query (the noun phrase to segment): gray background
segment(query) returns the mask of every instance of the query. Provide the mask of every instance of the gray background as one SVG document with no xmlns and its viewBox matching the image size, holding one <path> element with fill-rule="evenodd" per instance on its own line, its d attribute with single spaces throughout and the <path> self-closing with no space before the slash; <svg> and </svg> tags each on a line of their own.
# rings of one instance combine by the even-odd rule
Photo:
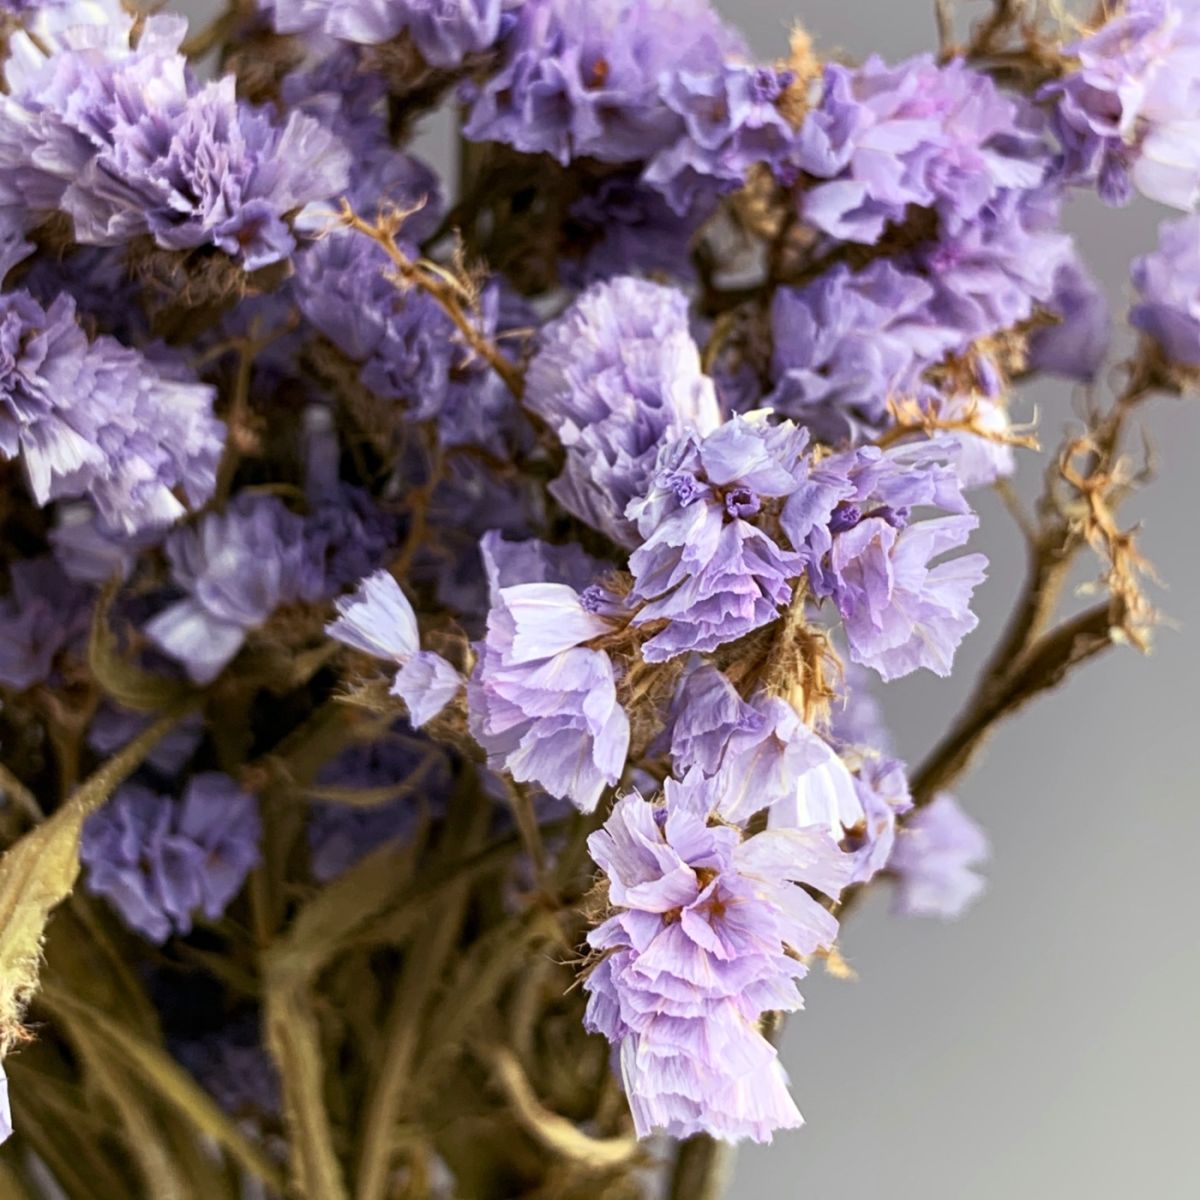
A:
<svg viewBox="0 0 1200 1200">
<path fill-rule="evenodd" d="M 896 1200 L 1111 1200 L 1137 1193 L 1163 1200 L 1200 1197 L 1194 1127 L 1200 1112 L 1200 1037 L 1196 1028 L 1200 977 L 1200 899 L 1195 866 L 1200 837 L 1200 709 L 1194 685 L 1200 666 L 1200 399 L 1158 401 L 1146 422 L 1161 457 L 1161 476 L 1127 511 L 1145 523 L 1143 547 L 1170 586 L 1155 598 L 1178 627 L 1161 629 L 1153 657 L 1117 648 L 1004 728 L 958 795 L 992 837 L 988 892 L 961 922 L 893 920 L 881 895 L 856 912 L 844 935 L 843 950 L 861 977 L 855 984 L 816 975 L 804 986 L 809 1009 L 789 1022 L 782 1050 L 809 1127 L 766 1148 L 742 1151 L 731 1188 L 732 1200 L 859 1200 L 883 1196 Z M 934 45 L 931 0 L 717 0 L 765 60 L 783 55 L 791 21 L 802 20 L 822 50 L 860 56 L 877 49 L 892 61 Z M 1023 551 L 1011 518 L 991 495 L 983 495 L 979 544 L 993 561 L 989 580 L 976 599 L 981 625 L 964 646 L 952 681 L 923 677 L 890 686 L 885 697 L 899 751 L 915 763 L 956 710 L 1002 624 L 1023 574 Z M 1154 246 L 1156 222 L 1168 214 L 1146 201 L 1116 212 L 1079 200 L 1068 217 L 1119 318 L 1129 299 L 1128 260 Z M 1044 442 L 1051 448 L 1073 409 L 1070 388 L 1043 384 L 1021 399 L 1020 415 L 1038 413 Z M 422 150 L 438 164 L 449 159 L 448 125 L 436 118 L 424 133 Z M 1026 454 L 1018 486 L 1034 495 L 1041 464 Z M 201 16 L 218 7 L 214 0 L 171 5 Z M 981 3 L 962 3 L 966 17 L 987 11 Z"/>
</svg>

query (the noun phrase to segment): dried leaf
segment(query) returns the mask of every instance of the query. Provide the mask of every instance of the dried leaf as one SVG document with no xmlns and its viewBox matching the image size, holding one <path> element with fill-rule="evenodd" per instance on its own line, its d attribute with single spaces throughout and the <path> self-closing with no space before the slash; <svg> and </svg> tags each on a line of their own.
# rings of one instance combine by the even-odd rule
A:
<svg viewBox="0 0 1200 1200">
<path fill-rule="evenodd" d="M 179 719 L 178 711 L 155 722 L 94 773 L 46 822 L 24 835 L 0 858 L 0 1059 L 24 1037 L 22 1022 L 24 1010 L 37 985 L 44 931 L 51 912 L 71 892 L 79 872 L 79 841 L 84 819 L 103 804 Z"/>
</svg>

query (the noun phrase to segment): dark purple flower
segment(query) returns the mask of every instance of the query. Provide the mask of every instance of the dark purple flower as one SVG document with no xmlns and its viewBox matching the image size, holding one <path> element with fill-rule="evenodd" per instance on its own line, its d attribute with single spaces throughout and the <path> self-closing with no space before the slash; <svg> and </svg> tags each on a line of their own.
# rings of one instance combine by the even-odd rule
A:
<svg viewBox="0 0 1200 1200">
<path fill-rule="evenodd" d="M 259 858 L 260 823 L 255 798 L 241 791 L 230 777 L 212 771 L 193 776 L 180 800 L 158 795 L 137 784 L 125 784 L 107 806 L 90 816 L 85 824 L 79 856 L 88 870 L 86 882 L 90 892 L 107 897 L 129 925 L 152 942 L 163 942 L 173 933 L 188 934 L 197 911 L 210 921 L 219 919 Z"/>
<path fill-rule="evenodd" d="M 0 597 L 0 683 L 19 692 L 50 679 L 55 658 L 69 645 L 82 639 L 89 626 L 89 594 L 67 577 L 53 558 L 46 557 L 13 562 L 9 568 L 9 590 Z"/>
<path fill-rule="evenodd" d="M 1165 222 L 1160 226 L 1158 251 L 1138 258 L 1132 266 L 1133 281 L 1142 299 L 1131 311 L 1130 322 L 1157 343 L 1169 361 L 1188 367 L 1200 367 L 1200 216 L 1192 215 L 1175 221 Z"/>
<path fill-rule="evenodd" d="M 804 957 L 833 944 L 838 922 L 799 883 L 836 898 L 848 877 L 850 861 L 822 829 L 770 830 L 745 839 L 738 828 L 711 822 L 719 797 L 698 771 L 682 781 L 667 780 L 663 800 L 656 806 L 635 793 L 619 799 L 603 829 L 589 839 L 589 850 L 606 877 L 612 915 L 589 935 L 589 944 L 601 957 L 586 976 L 588 1029 L 604 1034 L 619 1050 L 621 1070 L 639 1137 L 660 1130 L 678 1138 L 704 1132 L 725 1140 L 770 1141 L 773 1131 L 802 1123 L 775 1050 L 760 1033 L 759 1021 L 766 1012 L 796 1010 L 802 1003 L 795 982 L 805 974 Z"/>
<path fill-rule="evenodd" d="M 565 508 L 624 546 L 637 545 L 637 534 L 625 511 L 630 501 L 645 492 L 661 445 L 691 430 L 703 435 L 715 429 L 720 419 L 712 383 L 702 372 L 699 353 L 689 331 L 687 300 L 683 292 L 627 276 L 593 286 L 543 332 L 539 351 L 529 367 L 525 402 L 553 428 L 566 450 L 566 464 L 550 490 Z"/>
</svg>

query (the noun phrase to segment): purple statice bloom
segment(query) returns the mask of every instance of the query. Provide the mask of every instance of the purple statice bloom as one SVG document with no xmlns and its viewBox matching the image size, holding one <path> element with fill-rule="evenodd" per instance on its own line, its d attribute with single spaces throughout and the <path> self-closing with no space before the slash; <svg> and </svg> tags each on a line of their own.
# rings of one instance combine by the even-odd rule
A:
<svg viewBox="0 0 1200 1200">
<path fill-rule="evenodd" d="M 119 245 L 149 234 L 161 248 L 180 250 L 214 245 L 251 270 L 285 259 L 295 246 L 287 215 L 311 202 L 336 196 L 348 183 L 349 151 L 317 121 L 295 112 L 280 126 L 268 111 L 237 100 L 233 76 L 199 86 L 177 48 L 187 24 L 173 17 L 151 17 L 133 49 L 115 43 L 102 51 L 68 48 L 53 51 L 38 65 L 28 62 L 6 72 L 11 91 L 0 104 L 0 163 L 14 174 L 15 185 L 32 211 L 63 210 L 72 217 L 77 242 L 94 245 Z"/>
<path fill-rule="evenodd" d="M 629 559 L 634 582 L 630 600 L 641 603 L 634 617 L 635 623 L 668 622 L 642 648 L 648 662 L 660 662 L 689 651 L 710 651 L 774 620 L 792 595 L 792 581 L 803 572 L 804 558 L 784 548 L 754 522 L 767 504 L 796 492 L 808 474 L 807 432 L 787 421 L 771 426 L 765 410 L 745 416 L 737 416 L 704 438 L 691 432 L 661 448 L 653 478 L 644 496 L 631 502 L 626 514 L 636 525 L 643 542 Z"/>
<path fill-rule="evenodd" d="M 850 862 L 823 829 L 769 830 L 744 839 L 741 830 L 713 821 L 718 793 L 697 771 L 681 781 L 667 780 L 663 801 L 653 805 L 634 792 L 618 800 L 603 829 L 589 838 L 589 851 L 605 875 L 612 915 L 588 935 L 589 944 L 600 957 L 583 982 L 589 997 L 584 1023 L 618 1047 L 621 1071 L 639 1137 L 660 1130 L 676 1138 L 704 1132 L 726 1141 L 769 1141 L 774 1131 L 802 1124 L 775 1050 L 760 1033 L 759 1020 L 768 1011 L 796 1011 L 802 1002 L 795 982 L 806 973 L 803 958 L 834 943 L 837 920 L 798 883 L 836 898 L 848 879 Z"/>
<path fill-rule="evenodd" d="M 324 582 L 306 553 L 305 522 L 271 495 L 244 492 L 223 512 L 208 512 L 197 524 L 174 531 L 165 543 L 175 585 L 186 594 L 151 619 L 144 629 L 154 646 L 182 664 L 194 683 L 209 684 L 235 656 L 251 630 L 258 628 L 284 603 L 320 598 Z"/>
<path fill-rule="evenodd" d="M 596 563 L 591 582 L 581 587 L 576 556 L 563 563 L 552 547 L 535 542 L 514 546 L 490 535 L 480 545 L 492 592 L 485 639 L 477 645 L 477 664 L 468 684 L 469 728 L 495 771 L 506 771 L 515 781 L 536 783 L 555 798 L 568 799 L 584 812 L 594 810 L 605 787 L 616 783 L 624 770 L 630 735 L 629 721 L 616 696 L 617 673 L 608 654 L 587 644 L 620 628 L 621 603 L 597 582 L 602 572 Z"/>
<path fill-rule="evenodd" d="M 856 69 L 833 64 L 826 66 L 822 98 L 807 116 L 796 141 L 795 166 L 820 181 L 805 192 L 801 207 L 805 220 L 834 239 L 876 243 L 889 223 L 903 223 L 912 207 L 936 210 L 940 221 L 951 229 L 974 218 L 1000 189 L 1035 187 L 1045 175 L 1046 161 L 1036 110 L 1025 101 L 1002 94 L 987 76 L 955 60 L 940 66 L 927 54 L 890 67 L 875 55 Z"/>
<path fill-rule="evenodd" d="M 854 864 L 852 882 L 859 884 L 867 882 L 887 866 L 892 856 L 897 834 L 897 819 L 913 809 L 905 764 L 889 756 L 871 753 L 863 756 L 853 782 L 861 803 L 863 816 L 859 824 L 850 830 L 843 841 L 844 848 L 853 856 Z"/>
<path fill-rule="evenodd" d="M 146 729 L 154 720 L 150 714 L 128 710 L 111 702 L 101 707 L 88 727 L 86 740 L 89 748 L 103 758 L 110 758 Z M 204 737 L 204 721 L 199 713 L 193 712 L 182 719 L 162 737 L 145 759 L 146 764 L 169 779 L 175 777 L 191 759 Z"/>
<path fill-rule="evenodd" d="M 90 621 L 88 592 L 71 581 L 52 557 L 43 557 L 13 562 L 9 567 L 9 590 L 0 597 L 0 684 L 19 692 L 50 679 L 56 657 L 72 643 L 79 643 L 86 635 Z"/>
<path fill-rule="evenodd" d="M 771 828 L 825 827 L 836 840 L 863 820 L 864 813 L 850 772 L 829 743 L 805 723 L 788 700 L 760 692 L 744 701 L 721 672 L 703 665 L 689 673 L 678 690 L 673 708 L 671 751 L 675 772 L 682 775 L 694 768 L 714 779 L 720 817 L 735 824 L 744 824 L 759 811 L 768 810 Z"/>
<path fill-rule="evenodd" d="M 637 546 L 638 534 L 625 512 L 630 502 L 645 492 L 661 445 L 692 430 L 702 436 L 713 431 L 721 421 L 712 382 L 702 371 L 699 353 L 689 330 L 687 298 L 681 291 L 632 277 L 622 277 L 592 286 L 558 319 L 546 327 L 527 376 L 526 404 L 555 431 L 567 454 L 564 469 L 549 490 L 564 507 L 623 546 Z"/>
<path fill-rule="evenodd" d="M 1111 315 L 1106 295 L 1089 271 L 1075 258 L 1060 265 L 1055 276 L 1053 292 L 1045 307 L 1057 323 L 1036 329 L 1030 334 L 1028 344 L 1028 363 L 1031 370 L 1042 371 L 1083 383 L 1094 381 L 1106 357 L 1111 340 Z"/>
<path fill-rule="evenodd" d="M 1052 126 L 1063 147 L 1063 173 L 1072 182 L 1098 185 L 1101 198 L 1110 204 L 1128 203 L 1134 189 L 1153 199 L 1186 211 L 1200 203 L 1200 7 L 1195 0 L 1128 0 L 1099 29 L 1064 50 L 1078 60 L 1075 68 L 1043 88 L 1039 99 L 1052 102 Z"/>
<path fill-rule="evenodd" d="M 586 157 L 609 163 L 644 162 L 673 144 L 684 131 L 684 122 L 663 96 L 669 84 L 684 72 L 702 75 L 719 71 L 727 59 L 748 57 L 742 39 L 724 25 L 707 0 L 528 0 L 514 13 L 515 21 L 503 42 L 500 66 L 476 93 L 463 132 L 473 140 L 502 142 L 528 154 L 547 153 L 565 165 L 572 159 Z"/>
<path fill-rule="evenodd" d="M 938 443 L 963 490 L 968 491 L 988 486 L 1013 475 L 1016 469 L 1016 455 L 1008 440 L 1012 426 L 1005 404 L 977 391 L 969 393 L 942 393 L 925 386 L 917 395 L 919 407 L 934 420 L 948 425 L 958 422 L 969 422 L 970 429 L 941 429 L 938 433 Z"/>
<path fill-rule="evenodd" d="M 239 1020 L 215 1032 L 170 1042 L 172 1053 L 225 1112 L 239 1121 L 260 1121 L 264 1118 L 276 1118 L 281 1114 L 280 1083 L 274 1062 L 262 1045 L 259 1022 Z"/>
<path fill-rule="evenodd" d="M 953 796 L 942 792 L 927 806 L 911 814 L 897 834 L 887 868 L 897 878 L 893 910 L 907 916 L 957 917 L 975 900 L 985 886 L 984 880 L 971 869 L 989 857 L 988 841 L 981 827 L 964 813 Z"/>
<path fill-rule="evenodd" d="M 230 777 L 216 772 L 194 774 L 180 800 L 159 795 L 138 784 L 125 784 L 105 807 L 89 817 L 84 827 L 80 856 L 87 869 L 87 890 L 108 898 L 129 926 L 154 943 L 162 943 L 173 933 L 187 934 L 198 911 L 209 920 L 218 920 L 260 858 L 261 825 L 255 799 L 241 790 Z"/>
<path fill-rule="evenodd" d="M 1140 297 L 1139 303 L 1132 308 L 1130 319 L 1132 324 L 1157 343 L 1168 360 L 1187 367 L 1200 367 L 1200 216 L 1192 215 L 1175 221 L 1165 222 L 1160 226 L 1158 251 L 1135 259 L 1132 270 L 1133 281 Z"/>
<path fill-rule="evenodd" d="M 336 878 L 384 843 L 408 839 L 415 833 L 423 817 L 440 816 L 451 785 L 445 757 L 436 746 L 408 735 L 400 728 L 385 736 L 353 745 L 321 769 L 313 795 L 316 802 L 311 806 L 307 834 L 312 875 L 321 884 Z"/>
<path fill-rule="evenodd" d="M 470 55 L 486 51 L 494 45 L 501 30 L 502 0 L 275 0 L 263 6 L 273 9 L 274 27 L 281 33 L 324 34 L 359 45 L 378 45 L 406 34 L 428 64 L 439 67 L 455 67 Z"/>
<path fill-rule="evenodd" d="M 887 754 L 892 745 L 892 735 L 885 722 L 883 707 L 872 689 L 872 677 L 869 671 L 852 661 L 843 661 L 839 699 L 833 703 L 830 724 L 830 735 L 835 744 L 847 747 L 873 750 L 882 754 Z"/>
<path fill-rule="evenodd" d="M 13 1125 L 9 1094 L 9 1087 L 7 1077 L 1 1062 L 0 1065 L 0 1144 L 4 1143 L 13 1133 Z"/>
<path fill-rule="evenodd" d="M 781 161 L 793 142 L 793 129 L 775 105 L 791 78 L 786 73 L 745 63 L 728 62 L 700 71 L 681 70 L 670 75 L 661 91 L 662 101 L 682 119 L 683 133 L 649 162 L 643 174 L 644 183 L 660 191 L 672 209 L 680 216 L 709 209 L 717 195 L 743 187 L 751 168 L 758 164 L 775 164 Z"/>
<path fill-rule="evenodd" d="M 815 595 L 832 598 L 841 616 L 851 659 L 875 670 L 887 681 L 923 668 L 948 676 L 958 644 L 979 623 L 968 606 L 975 587 L 983 581 L 987 560 L 981 553 L 943 558 L 963 545 L 979 521 L 968 509 L 952 464 L 956 450 L 935 440 L 882 452 L 871 446 L 847 453 L 824 465 L 841 471 L 854 488 L 835 508 L 827 527 L 813 529 L 809 540 L 815 555 L 810 577 Z M 918 507 L 941 507 L 948 515 L 913 521 L 912 510 Z"/>
<path fill-rule="evenodd" d="M 939 236 L 900 256 L 896 265 L 924 276 L 935 289 L 925 317 L 931 326 L 959 335 L 956 350 L 979 338 L 991 336 L 1031 317 L 1037 307 L 1051 304 L 1060 268 L 1074 258 L 1073 240 L 1059 228 L 1060 196 L 1056 188 L 1040 187 L 1030 189 L 1004 188 L 983 204 L 972 219 L 939 229 Z"/>
<path fill-rule="evenodd" d="M 380 570 L 362 581 L 355 593 L 337 600 L 338 619 L 326 626 L 326 632 L 336 640 L 392 664 L 397 668 L 391 691 L 402 699 L 408 707 L 414 727 L 420 728 L 451 703 L 465 682 L 459 672 L 438 653 L 420 650 L 416 617 L 411 605 L 393 576 L 385 570 Z"/>
<path fill-rule="evenodd" d="M 618 171 L 592 182 L 570 208 L 558 266 L 559 279 L 568 286 L 581 289 L 593 283 L 616 276 L 635 274 L 691 281 L 695 274 L 691 259 L 691 243 L 700 222 L 675 214 L 660 194 L 640 181 L 636 172 Z"/>
<path fill-rule="evenodd" d="M 181 377 L 176 362 L 152 360 L 106 336 L 90 342 L 77 321 L 73 299 L 63 294 L 45 309 L 25 290 L 0 295 L 0 459 L 21 458 L 33 497 L 41 506 L 52 500 L 88 496 L 109 528 L 125 534 L 172 523 L 186 512 L 177 492 L 197 506 L 212 494 L 225 428 L 212 414 L 213 388 Z"/>
<path fill-rule="evenodd" d="M 928 311 L 936 290 L 931 284 L 880 259 L 857 274 L 840 265 L 801 289 L 781 288 L 776 291 L 771 310 L 773 350 L 772 373 L 776 388 L 767 402 L 779 412 L 808 427 L 813 437 L 832 445 L 881 430 L 888 418 L 887 400 L 901 398 L 915 389 L 922 371 L 959 344 L 962 335 L 931 320 Z"/>
</svg>

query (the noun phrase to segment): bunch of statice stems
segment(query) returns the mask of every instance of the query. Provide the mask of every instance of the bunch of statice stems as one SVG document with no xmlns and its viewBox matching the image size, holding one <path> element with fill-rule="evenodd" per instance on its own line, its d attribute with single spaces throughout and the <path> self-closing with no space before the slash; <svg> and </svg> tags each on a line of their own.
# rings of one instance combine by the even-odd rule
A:
<svg viewBox="0 0 1200 1200">
<path fill-rule="evenodd" d="M 802 1118 L 774 1042 L 809 970 L 847 971 L 838 938 L 858 897 L 882 887 L 900 916 L 957 916 L 979 893 L 987 841 L 954 792 L 993 726 L 1112 645 L 1146 647 L 1155 618 L 1136 541 L 1118 507 L 1144 475 L 1127 444 L 1143 403 L 1200 381 L 1200 22 L 1198 0 L 1124 0 L 1072 15 L 1034 0 L 999 3 L 972 26 L 938 3 L 939 49 L 903 63 L 827 59 L 801 29 L 764 64 L 705 0 L 238 0 L 207 29 L 103 0 L 0 2 L 0 841 L 0 1193 L 74 1200 L 714 1197 L 725 1145 L 797 1128 Z M 963 710 L 912 770 L 892 753 L 876 700 L 882 684 L 918 671 L 949 675 L 988 562 L 973 548 L 975 495 L 991 486 L 1009 499 L 1029 545 L 1012 617 Z M 1110 206 L 1145 198 L 1177 210 L 1132 268 L 1131 338 L 1113 340 L 1109 305 L 1059 221 L 1072 196 L 1092 189 Z M 458 179 L 444 182 L 408 148 L 425 114 L 441 107 L 459 121 Z M 1034 429 L 1019 387 L 1036 374 L 1060 377 L 1064 401 Z M 1008 482 L 1050 437 L 1042 499 L 1023 512 Z M 1090 608 L 1062 599 L 1079 557 L 1094 561 Z"/>
</svg>

